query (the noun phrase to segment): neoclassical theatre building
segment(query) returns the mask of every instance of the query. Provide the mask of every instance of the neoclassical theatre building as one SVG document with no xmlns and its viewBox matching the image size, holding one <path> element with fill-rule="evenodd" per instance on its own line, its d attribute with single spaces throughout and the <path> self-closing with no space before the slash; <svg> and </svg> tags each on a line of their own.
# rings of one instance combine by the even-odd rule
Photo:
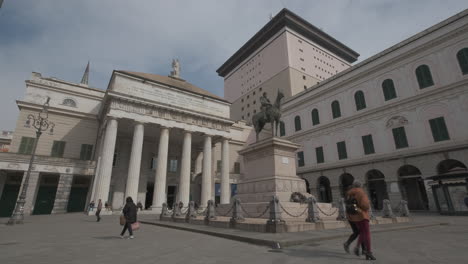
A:
<svg viewBox="0 0 468 264">
<path fill-rule="evenodd" d="M 125 197 L 130 196 L 152 212 L 159 212 L 164 201 L 170 204 L 180 201 L 187 205 L 190 199 L 203 206 L 210 199 L 223 203 L 229 203 L 236 190 L 236 183 L 241 171 L 241 163 L 237 154 L 250 130 L 244 123 L 230 121 L 229 116 L 230 104 L 225 100 L 185 81 L 174 72 L 169 76 L 123 71 L 114 71 L 106 91 L 88 87 L 86 72 L 80 85 L 52 78 L 46 78 L 37 73 L 33 73 L 31 80 L 26 81 L 26 96 L 17 102 L 20 112 L 9 153 L 0 153 L 1 183 L 2 196 L 0 203 L 2 216 L 8 216 L 13 210 L 29 160 L 36 131 L 30 127 L 27 118 L 29 114 L 37 114 L 46 98 L 50 96 L 49 120 L 55 124 L 53 133 L 45 132 L 38 142 L 37 157 L 29 182 L 26 207 L 26 213 L 42 214 L 83 211 L 89 202 L 101 200 L 116 211 L 123 206 Z"/>
</svg>

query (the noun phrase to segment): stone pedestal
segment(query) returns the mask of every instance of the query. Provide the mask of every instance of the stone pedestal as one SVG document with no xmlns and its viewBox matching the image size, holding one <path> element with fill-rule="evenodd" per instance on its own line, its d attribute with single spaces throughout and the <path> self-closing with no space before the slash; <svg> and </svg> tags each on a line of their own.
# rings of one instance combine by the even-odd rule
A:
<svg viewBox="0 0 468 264">
<path fill-rule="evenodd" d="M 280 202 L 289 202 L 292 193 L 297 192 L 306 193 L 306 186 L 305 181 L 296 175 L 296 150 L 301 146 L 283 139 L 274 137 L 266 139 L 252 144 L 239 152 L 244 158 L 245 174 L 238 184 L 238 191 L 237 196 L 243 203 L 251 203 L 270 202 L 275 194 Z"/>
</svg>

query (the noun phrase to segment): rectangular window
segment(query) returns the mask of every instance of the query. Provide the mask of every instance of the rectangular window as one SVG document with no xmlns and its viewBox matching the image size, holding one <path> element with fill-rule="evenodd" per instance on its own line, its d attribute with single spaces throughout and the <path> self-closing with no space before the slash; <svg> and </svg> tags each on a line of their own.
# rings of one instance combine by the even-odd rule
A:
<svg viewBox="0 0 468 264">
<path fill-rule="evenodd" d="M 91 160 L 92 157 L 93 145 L 87 144 L 82 144 L 81 146 L 80 159 L 83 160 Z"/>
<path fill-rule="evenodd" d="M 393 136 L 394 138 L 396 149 L 398 149 L 408 147 L 408 143 L 404 127 L 400 127 L 392 129 Z"/>
<path fill-rule="evenodd" d="M 221 172 L 221 168 L 222 166 L 221 160 L 217 160 L 217 167 L 216 171 L 219 172 Z"/>
<path fill-rule="evenodd" d="M 346 148 L 345 141 L 342 141 L 337 143 L 337 147 L 339 160 L 346 159 L 347 159 L 347 152 Z"/>
<path fill-rule="evenodd" d="M 53 141 L 53 144 L 51 154 L 52 157 L 63 157 L 65 145 L 67 143 L 63 141 Z"/>
<path fill-rule="evenodd" d="M 364 135 L 366 136 L 362 136 L 362 140 L 364 149 L 364 152 L 366 155 L 375 153 L 375 151 L 373 143 L 372 135 Z"/>
<path fill-rule="evenodd" d="M 439 118 L 431 119 L 429 121 L 433 137 L 435 142 L 437 142 L 441 141 L 448 140 L 450 139 L 446 125 L 443 117 L 437 117 Z"/>
<path fill-rule="evenodd" d="M 323 147 L 318 147 L 315 149 L 316 155 L 317 163 L 324 163 L 324 158 Z"/>
<path fill-rule="evenodd" d="M 304 154 L 302 150 L 301 152 L 299 152 L 297 153 L 298 165 L 299 167 L 303 167 L 305 164 L 304 158 Z"/>
<path fill-rule="evenodd" d="M 240 174 L 240 163 L 238 162 L 234 162 L 234 173 L 239 174 Z"/>
<path fill-rule="evenodd" d="M 177 172 L 177 170 L 178 160 L 174 159 L 171 159 L 169 165 L 169 171 L 172 172 Z"/>
<path fill-rule="evenodd" d="M 34 144 L 35 138 L 29 137 L 22 137 L 21 140 L 20 146 L 18 152 L 20 154 L 32 154 L 32 149 Z"/>
</svg>

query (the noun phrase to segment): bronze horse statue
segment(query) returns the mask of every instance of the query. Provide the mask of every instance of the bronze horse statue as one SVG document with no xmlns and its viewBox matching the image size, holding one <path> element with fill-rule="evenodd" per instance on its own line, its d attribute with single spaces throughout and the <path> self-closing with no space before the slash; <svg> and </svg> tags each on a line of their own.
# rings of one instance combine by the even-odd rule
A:
<svg viewBox="0 0 468 264">
<path fill-rule="evenodd" d="M 267 108 L 265 112 L 259 112 L 252 116 L 252 123 L 254 127 L 256 134 L 256 141 L 258 141 L 259 132 L 260 133 L 264 127 L 266 123 L 271 123 L 272 136 L 278 136 L 278 128 L 280 121 L 281 116 L 280 105 L 281 107 L 280 100 L 285 96 L 279 89 L 277 95 L 275 102 L 271 106 Z"/>
</svg>

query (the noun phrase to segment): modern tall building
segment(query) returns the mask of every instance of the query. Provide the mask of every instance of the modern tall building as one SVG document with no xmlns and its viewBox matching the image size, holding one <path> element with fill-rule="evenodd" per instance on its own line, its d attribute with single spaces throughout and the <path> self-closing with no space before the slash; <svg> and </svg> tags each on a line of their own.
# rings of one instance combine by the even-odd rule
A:
<svg viewBox="0 0 468 264">
<path fill-rule="evenodd" d="M 218 75 L 224 78 L 224 91 L 225 99 L 232 103 L 231 108 L 231 120 L 245 120 L 250 124 L 251 117 L 260 110 L 259 98 L 265 91 L 271 102 L 275 99 L 278 89 L 282 90 L 286 98 L 294 95 L 350 67 L 350 64 L 356 61 L 359 54 L 287 9 L 283 9 L 249 40 L 217 70 Z"/>
</svg>

